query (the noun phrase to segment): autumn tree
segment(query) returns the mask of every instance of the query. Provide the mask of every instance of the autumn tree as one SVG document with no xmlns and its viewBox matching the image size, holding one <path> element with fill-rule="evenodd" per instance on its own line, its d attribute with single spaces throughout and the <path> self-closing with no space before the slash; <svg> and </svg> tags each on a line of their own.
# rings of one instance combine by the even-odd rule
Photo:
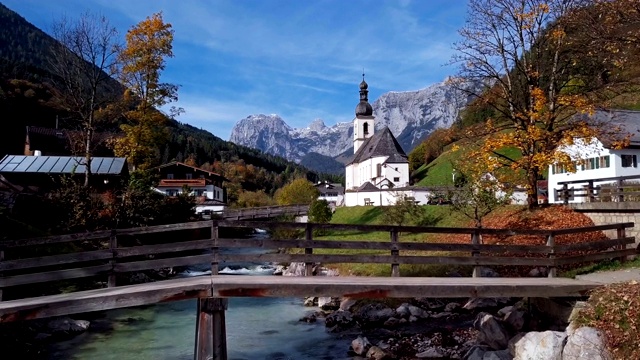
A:
<svg viewBox="0 0 640 360">
<path fill-rule="evenodd" d="M 118 58 L 121 63 L 120 80 L 126 86 L 125 99 L 131 101 L 136 104 L 135 108 L 125 113 L 128 123 L 121 126 L 125 136 L 116 140 L 115 149 L 116 154 L 120 156 L 126 156 L 134 167 L 141 168 L 152 166 L 154 159 L 158 157 L 158 149 L 168 136 L 164 127 L 167 117 L 156 109 L 177 100 L 178 85 L 159 82 L 161 73 L 165 69 L 167 57 L 173 57 L 172 47 L 173 37 L 172 25 L 164 22 L 161 13 L 156 13 L 142 21 L 127 32 L 126 37 L 126 46 L 118 53 Z M 171 115 L 178 113 L 173 111 Z"/>
<path fill-rule="evenodd" d="M 313 184 L 304 178 L 297 178 L 278 190 L 275 195 L 276 202 L 281 205 L 311 204 L 313 200 L 318 198 L 319 192 L 317 188 L 315 188 Z"/>
<path fill-rule="evenodd" d="M 54 24 L 52 32 L 53 36 L 57 41 L 54 46 L 50 60 L 50 67 L 55 75 L 55 79 L 59 84 L 61 104 L 64 109 L 74 116 L 77 121 L 73 121 L 79 131 L 72 134 L 79 134 L 70 140 L 74 153 L 82 154 L 84 158 L 85 170 L 84 186 L 88 186 L 91 174 L 91 162 L 93 151 L 96 145 L 96 133 L 99 123 L 99 110 L 105 108 L 108 103 L 114 100 L 117 89 L 112 87 L 117 83 L 109 77 L 113 74 L 117 57 L 117 31 L 104 16 L 98 16 L 85 13 L 76 22 L 63 18 Z"/>
<path fill-rule="evenodd" d="M 333 214 L 331 208 L 326 200 L 322 199 L 316 199 L 311 202 L 309 210 L 309 221 L 317 223 L 328 223 L 331 219 Z"/>
<path fill-rule="evenodd" d="M 536 184 L 551 163 L 559 163 L 571 170 L 575 165 L 570 156 L 562 151 L 562 145 L 571 144 L 574 138 L 582 138 L 588 143 L 601 132 L 611 130 L 576 120 L 577 113 L 591 113 L 594 109 L 594 102 L 589 93 L 597 83 L 596 79 L 600 74 L 585 70 L 581 65 L 584 59 L 575 56 L 576 38 L 568 36 L 571 25 L 567 20 L 577 11 L 593 3 L 589 0 L 469 0 L 467 22 L 459 32 L 462 39 L 453 46 L 457 52 L 452 61 L 460 65 L 461 78 L 484 81 L 491 87 L 489 92 L 475 94 L 492 109 L 482 133 L 472 134 L 484 140 L 480 150 L 468 157 L 486 163 L 490 172 L 504 166 L 524 175 L 520 183 L 527 188 L 529 207 L 537 205 Z M 521 157 L 510 157 L 499 151 L 506 147 L 516 148 Z M 585 84 L 579 91 L 573 91 L 576 83 Z"/>
</svg>

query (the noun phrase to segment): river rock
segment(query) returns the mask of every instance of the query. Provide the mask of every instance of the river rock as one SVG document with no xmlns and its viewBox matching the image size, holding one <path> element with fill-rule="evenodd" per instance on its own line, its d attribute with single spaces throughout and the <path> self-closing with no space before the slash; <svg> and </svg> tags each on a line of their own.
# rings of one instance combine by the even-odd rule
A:
<svg viewBox="0 0 640 360">
<path fill-rule="evenodd" d="M 318 298 L 316 297 L 308 297 L 304 299 L 303 306 L 308 307 L 316 306 L 318 302 Z"/>
<path fill-rule="evenodd" d="M 349 298 L 343 298 L 340 304 L 339 310 L 344 310 L 342 311 L 350 310 L 357 302 L 357 300 Z"/>
<path fill-rule="evenodd" d="M 357 338 L 352 341 L 351 346 L 351 347 L 353 351 L 356 355 L 366 355 L 368 350 L 371 348 L 371 344 L 367 338 L 360 335 Z"/>
<path fill-rule="evenodd" d="M 318 307 L 319 307 L 323 310 L 336 310 L 340 308 L 340 299 L 338 298 L 326 297 L 319 297 L 318 300 Z"/>
<path fill-rule="evenodd" d="M 562 360 L 579 360 L 583 359 L 596 360 L 607 360 L 612 358 L 610 353 L 606 348 L 604 335 L 597 329 L 590 327 L 579 327 L 569 334 L 567 341 L 562 353 Z"/>
<path fill-rule="evenodd" d="M 351 312 L 347 311 L 335 311 L 325 317 L 325 325 L 327 329 L 332 332 L 335 332 L 350 328 L 356 324 L 354 320 Z"/>
<path fill-rule="evenodd" d="M 416 354 L 415 353 L 415 358 L 422 359 L 442 359 L 446 357 L 447 357 L 445 353 L 439 349 L 435 348 L 434 346 L 423 351 Z"/>
<path fill-rule="evenodd" d="M 401 317 L 409 317 L 411 314 L 409 310 L 409 306 L 411 306 L 407 303 L 403 303 L 397 308 L 396 309 L 396 314 Z"/>
<path fill-rule="evenodd" d="M 300 321 L 308 323 L 314 323 L 317 321 L 317 317 L 315 313 L 316 312 L 307 312 L 300 320 Z"/>
<path fill-rule="evenodd" d="M 418 318 L 426 318 L 429 316 L 427 312 L 423 309 L 419 307 L 411 305 L 409 305 L 408 308 L 409 314 Z"/>
<path fill-rule="evenodd" d="M 384 350 L 377 346 L 371 346 L 368 351 L 367 350 L 366 357 L 367 359 L 378 360 L 390 359 L 390 358 L 389 354 L 384 351 Z"/>
<path fill-rule="evenodd" d="M 283 271 L 282 276 L 304 276 L 305 274 L 305 263 L 303 262 L 293 262 Z"/>
<path fill-rule="evenodd" d="M 539 298 L 529 298 L 530 304 L 533 307 L 538 310 L 539 313 L 544 315 L 547 321 L 551 322 L 555 322 L 561 325 L 566 326 L 569 321 L 575 303 L 555 299 L 545 298 Z"/>
<path fill-rule="evenodd" d="M 455 302 L 450 302 L 452 303 L 449 303 L 445 306 L 444 311 L 447 312 L 451 313 L 456 312 L 461 308 L 461 305 L 459 303 Z"/>
<path fill-rule="evenodd" d="M 438 311 L 444 309 L 445 305 L 446 305 L 443 301 L 439 299 L 429 298 L 416 298 L 415 300 L 418 305 L 423 308 L 433 311 Z"/>
<path fill-rule="evenodd" d="M 487 345 L 494 350 L 501 350 L 507 348 L 510 336 L 509 334 L 500 321 L 492 315 L 485 313 L 479 313 L 473 325 L 479 332 L 478 337 L 479 342 Z"/>
<path fill-rule="evenodd" d="M 548 275 L 548 269 L 545 267 L 537 267 L 533 269 L 528 273 L 529 278 L 530 277 L 547 277 Z"/>
<path fill-rule="evenodd" d="M 492 269 L 487 267 L 479 267 L 478 270 L 478 276 L 481 277 L 500 277 L 499 273 Z"/>
<path fill-rule="evenodd" d="M 464 309 L 470 311 L 475 311 L 483 309 L 494 309 L 509 302 L 509 298 L 470 298 L 467 303 L 463 307 Z"/>
<path fill-rule="evenodd" d="M 49 321 L 46 326 L 48 332 L 54 335 L 68 335 L 80 333 L 85 331 L 90 327 L 90 322 L 86 320 L 78 320 L 72 319 L 68 317 L 61 317 Z"/>
<path fill-rule="evenodd" d="M 524 328 L 525 322 L 526 312 L 522 310 L 518 309 L 513 309 L 510 311 L 503 317 L 504 324 L 505 322 L 513 332 L 518 332 Z"/>
<path fill-rule="evenodd" d="M 525 334 L 520 334 L 510 340 L 509 349 L 515 360 L 535 360 L 539 359 L 550 360 L 562 360 L 563 345 L 567 336 L 564 332 L 552 331 L 545 331 L 543 332 L 529 332 Z"/>
<path fill-rule="evenodd" d="M 508 349 L 504 349 L 506 350 L 493 351 L 489 351 L 485 352 L 482 358 L 482 360 L 513 360 L 513 357 Z"/>
<path fill-rule="evenodd" d="M 400 320 L 394 317 L 390 317 L 385 321 L 383 325 L 386 327 L 394 327 L 398 325 Z"/>
<path fill-rule="evenodd" d="M 487 351 L 487 347 L 484 345 L 472 345 L 463 356 L 463 359 L 468 360 L 483 360 L 484 354 L 489 351 Z"/>
<path fill-rule="evenodd" d="M 354 316 L 365 323 L 380 323 L 386 321 L 390 317 L 394 316 L 395 314 L 394 310 L 390 308 L 386 305 L 381 303 L 372 303 L 364 306 L 358 310 Z"/>
</svg>

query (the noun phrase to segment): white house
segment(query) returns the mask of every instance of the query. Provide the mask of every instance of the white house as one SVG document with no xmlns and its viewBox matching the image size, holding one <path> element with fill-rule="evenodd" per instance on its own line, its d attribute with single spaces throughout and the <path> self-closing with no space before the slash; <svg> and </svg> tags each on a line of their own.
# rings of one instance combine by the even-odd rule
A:
<svg viewBox="0 0 640 360">
<path fill-rule="evenodd" d="M 314 185 L 319 192 L 319 196 L 318 199 L 327 201 L 331 207 L 339 206 L 343 205 L 344 201 L 344 188 L 341 184 L 335 183 L 330 183 L 326 181 L 322 182 L 320 181 Z"/>
<path fill-rule="evenodd" d="M 222 185 L 224 177 L 218 174 L 202 169 L 179 162 L 172 162 L 152 169 L 159 173 L 160 177 L 160 181 L 155 190 L 168 196 L 175 196 L 182 192 L 186 185 L 190 190 L 192 195 L 196 196 L 196 213 L 199 214 L 204 211 L 213 212 L 219 212 L 224 210 L 226 201 L 225 191 Z"/>
<path fill-rule="evenodd" d="M 379 132 L 375 133 L 375 119 L 372 108 L 368 101 L 368 85 L 364 79 L 360 84 L 360 101 L 356 107 L 353 127 L 354 157 L 346 166 L 345 206 L 364 205 L 386 205 L 395 203 L 395 198 L 392 194 L 409 185 L 409 166 L 407 156 L 390 130 L 386 127 Z M 368 193 L 361 197 L 360 193 Z"/>
<path fill-rule="evenodd" d="M 640 111 L 613 110 L 609 111 L 600 110 L 588 119 L 598 126 L 604 126 L 608 130 L 618 132 L 618 136 L 603 136 L 588 143 L 579 139 L 575 140 L 573 145 L 564 147 L 563 151 L 567 152 L 576 165 L 576 171 L 572 173 L 556 163 L 549 167 L 548 180 L 548 197 L 550 203 L 564 202 L 559 191 L 562 187 L 559 182 L 584 180 L 584 182 L 568 184 L 569 189 L 581 189 L 587 186 L 587 180 L 593 180 L 624 176 L 640 176 L 640 169 L 637 164 L 640 157 Z M 628 134 L 631 138 L 628 146 L 622 149 L 612 149 L 612 140 L 618 140 Z M 570 196 L 569 202 L 575 203 L 588 201 L 586 197 Z M 609 181 L 594 181 L 594 186 L 613 183 Z"/>
</svg>

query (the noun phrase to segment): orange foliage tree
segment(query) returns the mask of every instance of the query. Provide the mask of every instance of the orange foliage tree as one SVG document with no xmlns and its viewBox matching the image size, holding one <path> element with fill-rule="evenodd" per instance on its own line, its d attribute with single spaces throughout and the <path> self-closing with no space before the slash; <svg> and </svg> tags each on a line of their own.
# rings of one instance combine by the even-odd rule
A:
<svg viewBox="0 0 640 360">
<path fill-rule="evenodd" d="M 483 144 L 467 158 L 482 162 L 490 173 L 501 167 L 510 167 L 519 177 L 520 185 L 527 187 L 529 207 L 533 207 L 537 203 L 536 184 L 550 164 L 558 163 L 570 170 L 575 169 L 575 160 L 562 150 L 564 145 L 569 145 L 578 137 L 589 143 L 597 136 L 610 130 L 596 124 L 577 120 L 576 113 L 593 113 L 596 101 L 590 94 L 602 72 L 584 68 L 586 58 L 576 57 L 576 49 L 590 44 L 573 34 L 576 14 L 594 2 L 587 0 L 470 0 L 466 24 L 459 32 L 462 39 L 453 46 L 457 51 L 451 61 L 460 65 L 461 78 L 486 81 L 491 91 L 477 96 L 494 110 L 484 127 L 473 127 L 475 133 L 469 135 L 484 139 Z M 597 64 L 600 70 L 615 71 L 620 63 L 609 62 Z M 508 156 L 499 150 L 514 147 L 520 156 Z"/>
<path fill-rule="evenodd" d="M 129 30 L 126 35 L 126 45 L 120 52 L 118 57 L 121 63 L 120 80 L 127 88 L 125 98 L 138 105 L 132 110 L 124 114 L 129 122 L 120 126 L 126 135 L 116 140 L 115 151 L 117 155 L 126 156 L 134 167 L 141 168 L 152 166 L 154 159 L 158 157 L 157 150 L 168 135 L 164 126 L 166 119 L 165 115 L 158 112 L 156 108 L 177 100 L 178 85 L 160 82 L 160 75 L 165 66 L 165 59 L 173 56 L 172 48 L 173 32 L 171 24 L 163 22 L 162 13 L 156 13 L 141 22 Z M 177 110 L 170 115 L 178 114 Z"/>
</svg>

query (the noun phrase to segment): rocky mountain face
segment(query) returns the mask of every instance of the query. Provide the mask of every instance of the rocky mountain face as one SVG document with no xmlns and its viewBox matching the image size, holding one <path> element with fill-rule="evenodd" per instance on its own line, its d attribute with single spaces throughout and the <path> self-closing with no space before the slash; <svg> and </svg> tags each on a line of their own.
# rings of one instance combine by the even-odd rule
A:
<svg viewBox="0 0 640 360">
<path fill-rule="evenodd" d="M 457 117 L 459 112 L 469 101 L 469 97 L 462 91 L 445 82 L 441 82 L 421 90 L 402 92 L 387 92 L 371 104 L 376 118 L 375 129 L 379 130 L 387 125 L 404 149 L 408 153 L 436 128 L 450 127 Z M 298 162 L 308 153 L 316 153 L 334 158 L 353 147 L 353 130 L 351 122 L 341 122 L 329 127 L 320 119 L 316 119 L 307 128 L 293 128 L 287 125 L 283 119 L 277 115 L 251 115 L 237 123 L 232 130 L 229 141 L 251 147 Z"/>
</svg>

